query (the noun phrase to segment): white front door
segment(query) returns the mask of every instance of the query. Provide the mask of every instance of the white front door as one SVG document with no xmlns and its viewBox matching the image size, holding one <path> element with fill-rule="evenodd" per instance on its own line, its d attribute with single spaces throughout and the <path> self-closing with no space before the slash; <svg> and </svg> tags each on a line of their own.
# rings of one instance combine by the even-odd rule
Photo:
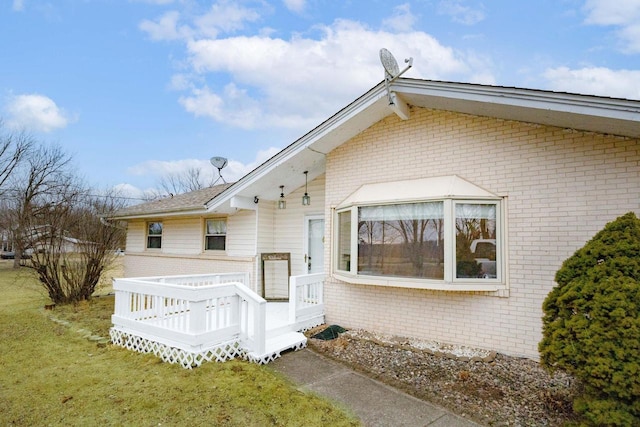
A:
<svg viewBox="0 0 640 427">
<path fill-rule="evenodd" d="M 320 215 L 319 215 L 305 217 L 305 261 L 307 265 L 307 274 L 320 273 L 324 271 L 324 217 Z"/>
</svg>

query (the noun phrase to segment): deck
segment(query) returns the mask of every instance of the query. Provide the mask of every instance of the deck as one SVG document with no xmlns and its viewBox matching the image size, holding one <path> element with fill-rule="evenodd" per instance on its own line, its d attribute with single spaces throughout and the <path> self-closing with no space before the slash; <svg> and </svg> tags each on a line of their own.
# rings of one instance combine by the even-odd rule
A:
<svg viewBox="0 0 640 427">
<path fill-rule="evenodd" d="M 322 298 L 323 274 L 296 276 L 290 278 L 289 288 L 290 302 L 268 302 L 247 287 L 248 275 L 236 273 L 218 274 L 114 279 L 115 305 L 110 335 L 113 343 L 131 350 L 154 354 L 167 362 L 180 364 L 186 368 L 196 367 L 206 361 L 224 361 L 238 357 L 257 363 L 269 363 L 287 349 L 300 349 L 306 346 L 306 338 L 301 332 L 324 322 L 324 308 Z"/>
</svg>

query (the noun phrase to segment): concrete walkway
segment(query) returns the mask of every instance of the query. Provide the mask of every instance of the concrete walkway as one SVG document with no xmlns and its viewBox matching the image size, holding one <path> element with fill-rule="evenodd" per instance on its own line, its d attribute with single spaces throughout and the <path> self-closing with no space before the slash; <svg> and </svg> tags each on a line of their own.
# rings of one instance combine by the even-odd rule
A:
<svg viewBox="0 0 640 427">
<path fill-rule="evenodd" d="M 322 356 L 308 349 L 294 352 L 287 352 L 268 366 L 288 377 L 302 389 L 311 391 L 337 402 L 357 416 L 365 426 L 389 426 L 478 427 L 479 425 L 439 407 L 416 398 L 352 370 L 344 365 Z"/>
</svg>

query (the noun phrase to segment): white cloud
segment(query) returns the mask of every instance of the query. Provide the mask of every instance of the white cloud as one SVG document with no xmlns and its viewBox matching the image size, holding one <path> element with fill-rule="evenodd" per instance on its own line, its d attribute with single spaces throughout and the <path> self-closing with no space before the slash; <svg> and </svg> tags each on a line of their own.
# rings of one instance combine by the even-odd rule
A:
<svg viewBox="0 0 640 427">
<path fill-rule="evenodd" d="M 415 66 L 405 75 L 438 79 L 454 76 L 467 80 L 475 75 L 482 75 L 484 80 L 490 79 L 487 69 L 471 70 L 465 56 L 443 45 L 425 32 L 411 31 L 398 35 L 392 32 L 372 30 L 359 22 L 340 20 L 331 25 L 316 27 L 321 34 L 317 39 L 294 36 L 288 40 L 263 36 L 247 36 L 191 41 L 187 44 L 189 60 L 194 72 L 206 77 L 210 73 L 226 73 L 233 81 L 220 89 L 205 86 L 192 90 L 191 95 L 181 98 L 182 105 L 193 114 L 211 117 L 218 121 L 229 123 L 246 128 L 269 126 L 284 127 L 305 130 L 319 122 L 383 79 L 384 73 L 378 57 L 379 48 L 384 47 L 399 55 L 398 60 L 412 56 Z"/>
<path fill-rule="evenodd" d="M 25 0 L 13 0 L 13 1 L 12 9 L 15 11 L 20 11 L 24 10 L 24 6 Z"/>
<path fill-rule="evenodd" d="M 222 116 L 223 101 L 221 97 L 209 90 L 209 88 L 205 86 L 204 88 L 192 90 L 192 96 L 180 97 L 179 101 L 186 111 L 193 113 L 196 117 L 201 116 L 206 116 L 218 121 Z"/>
<path fill-rule="evenodd" d="M 136 2 L 145 3 L 159 5 L 165 5 L 170 4 L 174 2 L 174 0 L 129 0 L 132 1 Z"/>
<path fill-rule="evenodd" d="M 197 32 L 200 37 L 209 37 L 213 38 L 217 37 L 219 33 L 232 33 L 244 28 L 246 22 L 255 22 L 261 17 L 255 10 L 243 7 L 231 1 L 222 1 L 212 5 L 209 11 L 205 14 L 195 19 L 194 21 Z"/>
<path fill-rule="evenodd" d="M 202 178 L 206 181 L 218 179 L 218 171 L 213 167 L 208 159 L 183 159 L 174 161 L 166 161 L 152 160 L 141 163 L 128 168 L 127 173 L 137 176 L 143 176 L 158 180 L 163 177 L 172 174 L 180 174 L 188 171 L 191 169 L 200 169 Z M 254 160 L 246 164 L 230 158 L 227 165 L 222 171 L 222 176 L 226 182 L 235 182 L 279 152 L 281 148 L 270 147 L 269 149 L 258 151 Z M 137 194 L 132 197 L 139 197 L 144 191 L 131 186 L 128 184 L 122 184 L 115 186 L 128 194 Z"/>
<path fill-rule="evenodd" d="M 587 14 L 585 21 L 587 24 L 604 25 L 624 25 L 632 23 L 637 20 L 640 15 L 640 0 L 618 0 L 614 1 L 608 0 L 587 0 L 584 7 Z"/>
<path fill-rule="evenodd" d="M 494 83 L 491 61 L 478 61 L 472 53 L 459 52 L 440 43 L 428 33 L 412 29 L 417 20 L 408 3 L 395 7 L 392 15 L 377 29 L 356 21 L 340 19 L 328 25 L 318 24 L 301 33 L 279 38 L 272 29 L 255 26 L 262 14 L 271 11 L 266 3 L 258 2 L 256 8 L 245 7 L 240 3 L 223 0 L 215 3 L 198 16 L 193 15 L 193 9 L 185 8 L 183 12 L 170 11 L 153 21 L 144 21 L 139 26 L 154 40 L 179 40 L 185 42 L 186 56 L 168 87 L 183 92 L 178 101 L 185 110 L 198 117 L 205 117 L 242 129 L 279 128 L 300 131 L 308 130 L 382 80 L 385 75 L 377 54 L 383 46 L 396 54 L 400 66 L 403 58 L 414 57 L 414 66 L 405 76 L 410 77 Z M 303 7 L 304 2 L 289 1 L 286 7 Z M 474 15 L 470 9 L 460 6 L 467 15 Z M 224 35 L 238 32 L 242 35 Z M 449 2 L 451 6 L 461 2 Z"/>
<path fill-rule="evenodd" d="M 596 67 L 577 69 L 570 69 L 566 67 L 547 69 L 543 75 L 548 80 L 552 90 L 578 93 L 640 100 L 640 71 L 636 70 L 613 70 L 600 67 Z"/>
<path fill-rule="evenodd" d="M 304 11 L 306 4 L 306 0 L 283 0 L 283 4 L 284 3 L 286 8 L 294 12 L 299 13 L 303 11 Z"/>
<path fill-rule="evenodd" d="M 617 35 L 622 45 L 622 50 L 628 53 L 640 53 L 640 0 L 618 0 L 614 1 L 606 0 L 587 0 L 584 7 L 586 14 L 585 23 L 590 25 L 613 26 L 618 27 Z"/>
<path fill-rule="evenodd" d="M 43 95 L 35 94 L 25 94 L 11 97 L 5 109 L 8 116 L 7 123 L 10 126 L 16 128 L 25 128 L 29 130 L 48 132 L 65 127 L 75 119 L 71 117 L 63 110 L 59 108 L 53 100 Z"/>
<path fill-rule="evenodd" d="M 139 29 L 147 33 L 152 40 L 185 40 L 204 37 L 215 38 L 222 33 L 231 33 L 243 29 L 246 23 L 257 21 L 261 15 L 255 10 L 241 6 L 231 1 L 224 0 L 213 4 L 206 13 L 195 17 L 188 17 L 175 10 L 167 12 L 154 20 L 143 20 L 139 25 Z M 190 21 L 189 25 L 186 21 Z"/>
<path fill-rule="evenodd" d="M 470 7 L 463 4 L 464 2 L 460 0 L 441 0 L 438 6 L 439 13 L 450 16 L 453 21 L 465 25 L 472 25 L 484 20 L 485 16 L 483 10 Z"/>
<path fill-rule="evenodd" d="M 192 35 L 192 31 L 189 27 L 184 25 L 180 26 L 178 24 L 180 17 L 180 13 L 176 11 L 169 11 L 164 14 L 155 21 L 148 20 L 144 20 L 139 24 L 139 28 L 143 31 L 147 33 L 152 40 L 174 40 L 187 38 Z"/>
<path fill-rule="evenodd" d="M 619 32 L 618 30 L 618 35 L 622 41 L 624 46 L 623 50 L 627 53 L 633 54 L 640 53 L 640 23 L 635 23 L 624 27 Z"/>
<path fill-rule="evenodd" d="M 390 30 L 390 31 L 402 33 L 411 31 L 416 21 L 416 17 L 411 12 L 410 4 L 406 3 L 393 8 L 395 9 L 391 17 L 383 21 L 383 28 Z"/>
</svg>

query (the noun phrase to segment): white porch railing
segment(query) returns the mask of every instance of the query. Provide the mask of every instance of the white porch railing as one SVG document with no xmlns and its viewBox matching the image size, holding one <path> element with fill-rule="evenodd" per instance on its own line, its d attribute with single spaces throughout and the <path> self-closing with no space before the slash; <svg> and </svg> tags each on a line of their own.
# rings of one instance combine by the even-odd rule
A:
<svg viewBox="0 0 640 427">
<path fill-rule="evenodd" d="M 290 334 L 323 323 L 322 286 L 323 275 L 292 277 L 290 283 L 291 300 L 290 304 L 289 323 L 279 327 L 278 335 L 289 333 L 288 341 L 281 339 L 270 343 L 268 338 L 273 338 L 274 331 L 267 332 L 266 301 L 248 288 L 248 274 L 241 273 L 176 276 L 115 279 L 113 286 L 115 293 L 115 309 L 112 318 L 111 338 L 113 343 L 135 351 L 152 353 L 166 361 L 180 364 L 188 368 L 199 365 L 205 361 L 224 361 L 239 356 L 260 363 L 266 363 L 279 356 L 281 351 L 287 348 L 300 348 L 306 345 L 306 338 Z M 285 341 L 292 343 L 283 347 Z"/>
<path fill-rule="evenodd" d="M 323 273 L 304 275 L 290 277 L 289 294 L 289 322 L 293 325 L 295 325 L 297 330 L 306 330 L 323 323 L 324 319 L 323 287 L 324 279 Z"/>
</svg>

